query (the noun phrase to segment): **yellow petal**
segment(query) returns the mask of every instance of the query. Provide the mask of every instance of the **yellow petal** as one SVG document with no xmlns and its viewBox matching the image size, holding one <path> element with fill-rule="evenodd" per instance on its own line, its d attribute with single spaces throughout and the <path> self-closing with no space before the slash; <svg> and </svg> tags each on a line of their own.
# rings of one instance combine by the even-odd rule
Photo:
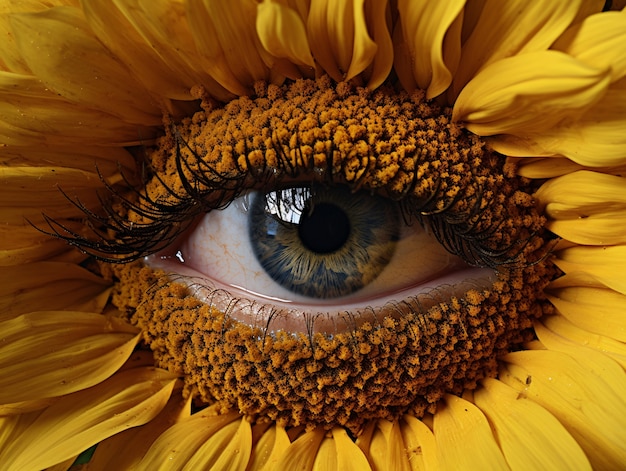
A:
<svg viewBox="0 0 626 471">
<path fill-rule="evenodd" d="M 67 246 L 64 242 L 34 231 L 31 226 L 22 227 L 5 225 L 0 227 L 0 260 L 0 266 L 4 267 L 13 265 L 38 261 L 46 259 L 67 250 Z"/>
<path fill-rule="evenodd" d="M 474 404 L 456 396 L 446 395 L 445 403 L 440 406 L 434 416 L 434 432 L 438 453 L 438 459 L 442 469 L 466 470 L 489 469 L 495 469 L 504 470 L 509 469 L 505 459 L 494 437 L 488 422 L 483 414 Z"/>
<path fill-rule="evenodd" d="M 596 280 L 605 286 L 626 295 L 626 279 L 623 275 L 626 264 L 626 246 L 598 247 L 587 247 L 579 246 L 562 250 L 556 253 L 555 264 L 564 272 L 568 274 L 582 273 L 587 277 Z"/>
<path fill-rule="evenodd" d="M 73 145 L 66 146 L 56 145 L 52 147 L 43 148 L 38 146 L 32 146 L 7 147 L 3 148 L 0 162 L 3 166 L 10 167 L 64 167 L 94 173 L 100 172 L 105 178 L 117 175 L 121 172 L 131 175 L 135 170 L 136 162 L 130 152 L 122 147 L 112 146 L 102 147 L 98 146 L 80 147 Z"/>
<path fill-rule="evenodd" d="M 579 1 L 557 0 L 548 2 L 521 0 L 485 0 L 480 17 L 471 35 L 463 46 L 461 60 L 454 78 L 454 88 L 457 94 L 479 70 L 500 59 L 519 54 L 545 50 L 561 35 L 577 16 L 583 2 Z"/>
<path fill-rule="evenodd" d="M 426 90 L 428 99 L 438 96 L 450 85 L 460 57 L 462 12 L 466 0 L 457 0 L 450 2 L 440 2 L 404 0 L 398 3 L 399 21 L 401 25 L 402 38 L 396 37 L 396 69 L 405 89 L 411 90 L 417 87 Z"/>
<path fill-rule="evenodd" d="M 244 417 L 230 423 L 216 431 L 213 435 L 202 444 L 197 451 L 185 464 L 185 469 L 193 470 L 200 469 L 226 469 L 234 471 L 245 471 L 251 454 L 252 444 L 252 435 L 250 423 Z"/>
<path fill-rule="evenodd" d="M 256 31 L 256 2 L 247 0 L 237 0 L 226 2 L 219 0 L 191 0 L 186 2 L 189 25 L 199 53 L 211 64 L 210 69 L 211 76 L 226 89 L 234 94 L 243 95 L 251 92 L 254 81 L 270 79 L 271 72 L 266 63 L 271 63 L 271 59 L 263 47 Z"/>
<path fill-rule="evenodd" d="M 436 440 L 433 433 L 430 429 L 424 422 L 409 415 L 405 415 L 401 423 L 402 435 L 409 458 L 409 462 L 412 471 L 425 470 L 432 470 L 439 469 L 437 454 Z"/>
<path fill-rule="evenodd" d="M 546 410 L 534 402 L 519 395 L 518 391 L 494 379 L 489 378 L 482 381 L 482 387 L 474 392 L 474 402 L 484 412 L 494 429 L 499 444 L 507 462 L 511 469 L 523 471 L 552 469 L 557 470 L 592 470 L 588 460 L 578 444 L 557 419 Z"/>
<path fill-rule="evenodd" d="M 105 290 L 107 285 L 103 279 L 84 269 L 72 263 L 50 262 L 37 262 L 37 263 L 14 266 L 10 270 L 4 269 L 0 270 L 0 320 L 9 319 L 23 313 L 45 310 L 70 309 L 75 305 L 82 304 L 91 300 Z"/>
<path fill-rule="evenodd" d="M 235 431 L 231 428 L 225 429 L 230 436 L 239 428 L 240 414 L 232 413 L 216 416 L 212 410 L 205 410 L 190 417 L 174 425 L 164 432 L 152 445 L 140 463 L 139 469 L 161 470 L 172 469 L 182 469 L 204 444 L 230 424 L 235 424 Z M 223 435 L 218 435 L 217 440 L 221 439 Z M 218 453 L 224 450 L 216 449 Z"/>
<path fill-rule="evenodd" d="M 607 336 L 596 334 L 591 331 L 581 328 L 572 323 L 563 316 L 559 315 L 546 317 L 542 323 L 551 331 L 575 345 L 582 345 L 601 352 L 610 357 L 626 369 L 626 343 L 614 339 Z"/>
<path fill-rule="evenodd" d="M 619 469 L 626 460 L 626 430 L 623 426 L 623 419 L 626 415 L 626 404 L 623 393 L 626 382 L 626 374 L 614 361 L 604 356 L 599 364 L 593 364 L 584 358 L 591 350 L 583 349 L 575 356 L 556 351 L 546 350 L 532 350 L 515 352 L 505 356 L 506 367 L 500 374 L 500 379 L 524 396 L 530 398 L 554 415 L 576 440 L 586 454 L 594 469 Z"/>
<path fill-rule="evenodd" d="M 291 442 L 284 428 L 276 425 L 273 425 L 263 433 L 254 447 L 248 467 L 252 470 L 259 471 L 270 471 L 277 469 L 276 464 Z"/>
<path fill-rule="evenodd" d="M 47 398 L 44 399 L 28 401 L 24 401 L 13 403 L 0 405 L 0 416 L 7 416 L 18 415 L 43 409 L 54 403 L 59 398 Z"/>
<path fill-rule="evenodd" d="M 623 46 L 626 42 L 626 12 L 606 12 L 590 16 L 581 23 L 572 27 L 561 36 L 551 48 L 563 51 L 594 67 L 603 69 L 610 68 L 611 72 L 612 82 L 619 80 L 626 75 L 626 56 L 623 52 Z"/>
<path fill-rule="evenodd" d="M 36 13 L 23 13 L 12 16 L 12 25 L 17 45 L 28 66 L 45 85 L 68 100 L 117 116 L 128 123 L 148 125 L 161 125 L 161 111 L 143 89 L 130 75 L 127 69 L 116 60 L 93 35 L 78 9 L 70 7 L 57 7 Z"/>
<path fill-rule="evenodd" d="M 305 471 L 309 471 L 313 469 L 314 464 L 317 453 L 325 435 L 325 431 L 321 428 L 317 428 L 314 430 L 303 434 L 294 441 L 290 445 L 278 461 L 278 463 L 274 469 L 290 469 L 296 462 L 300 470 Z"/>
<path fill-rule="evenodd" d="M 332 437 L 324 437 L 316 454 L 312 449 L 311 452 L 316 456 L 311 470 L 315 471 L 339 470 L 354 471 L 366 471 L 370 469 L 368 461 L 361 450 L 348 435 L 345 429 L 335 426 L 332 430 Z"/>
<path fill-rule="evenodd" d="M 274 0 L 264 0 L 258 7 L 258 15 L 256 19 L 256 28 L 262 45 L 268 52 L 277 57 L 286 58 L 296 64 L 315 68 L 315 63 L 310 50 L 304 22 L 295 10 Z"/>
<path fill-rule="evenodd" d="M 94 387 L 65 396 L 40 413 L 34 413 L 29 416 L 20 416 L 20 423 L 15 427 L 8 443 L 0 451 L 3 467 L 8 471 L 38 470 L 66 460 L 106 438 L 129 428 L 144 424 L 156 416 L 165 405 L 176 380 L 170 373 L 152 368 L 142 368 L 123 371 Z"/>
<path fill-rule="evenodd" d="M 0 44 L 0 70 L 9 71 L 19 73 L 30 73 L 30 70 L 24 61 L 16 46 L 12 31 L 10 19 L 11 15 L 16 13 L 35 12 L 49 8 L 54 5 L 65 5 L 70 3 L 74 0 L 54 0 L 47 2 L 43 2 L 40 0 L 24 0 L 17 2 L 0 2 L 0 36 L 3 40 Z"/>
<path fill-rule="evenodd" d="M 626 223 L 626 194 L 624 190 L 626 179 L 616 176 L 587 171 L 579 171 L 557 178 L 553 178 L 541 186 L 536 195 L 549 219 L 548 229 L 567 240 L 580 244 L 593 245 L 611 245 L 626 243 L 626 232 L 622 229 Z"/>
<path fill-rule="evenodd" d="M 377 471 L 399 471 L 403 470 L 412 471 L 435 469 L 439 469 L 437 458 L 437 449 L 434 435 L 428 426 L 418 419 L 406 414 L 401 420 L 394 422 L 380 420 L 373 423 L 357 439 L 356 443 L 364 451 L 372 468 Z"/>
<path fill-rule="evenodd" d="M 212 64 L 199 53 L 189 23 L 189 15 L 195 12 L 188 10 L 184 2 L 173 2 L 169 0 L 155 0 L 147 2 L 140 0 L 122 0 L 115 2 L 117 9 L 112 9 L 109 2 L 99 0 L 94 6 L 97 10 L 92 17 L 94 22 L 99 22 L 101 35 L 105 35 L 116 52 L 120 51 L 125 62 L 137 78 L 160 95 L 183 100 L 190 100 L 194 98 L 190 92 L 193 87 L 199 85 L 219 99 L 230 99 L 230 94 L 211 77 Z M 126 34 L 122 35 L 110 23 L 108 18 L 112 15 L 116 16 L 116 21 L 125 32 L 130 29 L 136 36 L 136 51 L 128 50 L 129 39 Z M 136 56 L 143 53 L 148 45 L 149 50 L 143 60 L 150 62 L 144 65 L 153 68 L 143 68 L 142 59 L 137 60 Z M 154 80 L 153 76 L 162 73 L 166 84 Z"/>
<path fill-rule="evenodd" d="M 83 0 L 81 4 L 87 22 L 98 39 L 126 65 L 136 79 L 141 82 L 148 89 L 164 97 L 185 100 L 191 99 L 190 91 L 192 84 L 176 64 L 169 64 L 157 51 L 149 41 L 145 40 L 121 11 L 121 2 L 115 2 L 99 0 Z M 175 9 L 180 4 L 170 2 L 171 7 Z M 118 33 L 124 30 L 124 34 Z M 159 47 L 163 45 L 157 43 Z"/>
<path fill-rule="evenodd" d="M 130 429 L 113 436 L 98 444 L 88 466 L 89 471 L 100 471 L 137 469 L 139 463 L 153 442 L 169 427 L 189 417 L 191 409 L 190 402 L 182 399 L 179 392 L 175 390 L 171 398 L 157 417 L 144 426 Z"/>
<path fill-rule="evenodd" d="M 361 443 L 362 440 L 356 442 L 365 452 L 374 470 L 379 471 L 395 470 L 400 471 L 410 471 L 409 457 L 407 453 L 407 449 L 403 441 L 403 437 L 401 427 L 398 421 L 393 422 L 386 420 L 379 420 L 376 423 L 373 433 L 366 443 Z"/>
<path fill-rule="evenodd" d="M 387 0 L 382 1 L 370 0 L 364 3 L 367 26 L 372 39 L 376 45 L 376 51 L 373 60 L 369 66 L 364 70 L 363 75 L 367 80 L 367 88 L 374 89 L 381 85 L 388 77 L 393 66 L 394 47 L 388 24 L 388 9 Z"/>
<path fill-rule="evenodd" d="M 17 145 L 24 145 L 33 142 L 44 142 L 50 145 L 67 145 L 73 143 L 109 145 L 121 143 L 136 143 L 141 135 L 146 140 L 154 137 L 156 132 L 155 128 L 136 124 L 129 124 L 119 117 L 99 110 L 89 108 L 84 104 L 63 99 L 43 85 L 40 80 L 32 76 L 12 74 L 7 72 L 0 72 L 0 119 L 4 124 L 0 132 L 11 142 Z"/>
<path fill-rule="evenodd" d="M 25 218 L 35 224 L 43 222 L 43 212 L 56 219 L 83 217 L 82 211 L 70 202 L 67 198 L 77 199 L 87 207 L 96 207 L 101 204 L 96 191 L 102 188 L 103 184 L 97 174 L 69 168 L 45 167 L 0 167 L 0 177 L 3 183 L 0 187 L 0 217 L 3 222 L 15 225 L 27 225 Z"/>
<path fill-rule="evenodd" d="M 139 335 L 117 330 L 106 317 L 98 314 L 59 312 L 52 311 L 31 313 L 0 323 L 0 329 L 3 333 L 3 341 L 0 347 L 0 403 L 11 403 L 64 395 L 87 388 L 99 383 L 117 371 L 131 354 L 139 339 Z"/>
<path fill-rule="evenodd" d="M 578 119 L 566 120 L 554 128 L 528 134 L 524 136 L 500 136 L 489 139 L 490 145 L 496 150 L 507 155 L 560 155 L 565 156 L 582 165 L 590 167 L 621 166 L 626 165 L 626 135 L 623 131 L 626 124 L 626 89 L 609 89 L 603 98 L 589 109 Z"/>
<path fill-rule="evenodd" d="M 570 286 L 556 289 L 552 288 L 548 290 L 548 298 L 555 306 L 563 316 L 582 329 L 618 340 L 626 343 L 626 320 L 623 314 L 626 310 L 626 296 L 609 289 L 584 286 Z"/>
<path fill-rule="evenodd" d="M 502 59 L 484 68 L 476 76 L 461 92 L 454 106 L 453 120 L 462 122 L 467 129 L 479 135 L 490 135 L 508 133 L 517 135 L 545 129 L 573 116 L 578 116 L 599 100 L 605 92 L 610 80 L 610 71 L 592 68 L 562 53 L 555 51 L 543 51 Z"/>
<path fill-rule="evenodd" d="M 582 169 L 583 167 L 566 158 L 552 157 L 511 157 L 509 162 L 515 162 L 516 168 L 516 173 L 521 176 L 533 179 L 546 179 L 561 176 Z"/>
<path fill-rule="evenodd" d="M 621 369 L 617 363 L 602 352 L 596 350 L 589 346 L 576 343 L 560 335 L 556 332 L 547 327 L 546 323 L 535 321 L 535 331 L 540 342 L 547 348 L 552 351 L 566 353 L 577 361 L 580 365 L 593 374 L 604 378 L 611 383 L 611 387 L 615 390 L 619 391 L 626 387 L 626 373 Z M 550 321 L 550 325 L 563 329 L 562 323 Z M 625 408 L 626 406 L 626 401 L 623 401 Z"/>
<path fill-rule="evenodd" d="M 365 70 L 373 61 L 377 52 L 377 46 L 369 34 L 364 7 L 365 0 L 349 0 L 345 2 L 338 2 L 331 0 L 323 0 L 311 4 L 307 24 L 310 45 L 315 59 L 321 66 L 334 80 L 339 81 L 349 80 Z"/>
</svg>

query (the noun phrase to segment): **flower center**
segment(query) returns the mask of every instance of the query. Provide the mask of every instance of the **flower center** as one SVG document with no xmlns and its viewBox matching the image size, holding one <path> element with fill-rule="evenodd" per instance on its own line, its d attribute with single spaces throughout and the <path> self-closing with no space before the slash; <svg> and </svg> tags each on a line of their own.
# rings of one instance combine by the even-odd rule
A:
<svg viewBox="0 0 626 471">
<path fill-rule="evenodd" d="M 407 412 L 419 416 L 431 411 L 445 393 L 459 394 L 474 387 L 481 378 L 497 375 L 498 358 L 532 338 L 532 321 L 551 308 L 541 293 L 556 271 L 545 259 L 546 247 L 542 218 L 536 211 L 528 182 L 514 176 L 502 157 L 488 150 L 481 141 L 450 122 L 450 110 L 425 101 L 422 93 L 408 94 L 384 87 L 373 92 L 323 80 L 295 82 L 282 88 L 257 86 L 258 97 L 237 99 L 222 108 L 204 110 L 174 128 L 149 155 L 155 174 L 136 203 L 123 211 L 129 227 L 160 225 L 161 234 L 173 234 L 186 220 L 207 210 L 222 207 L 244 190 L 272 188 L 292 182 L 319 182 L 367 191 L 399 201 L 406 214 L 432 229 L 445 247 L 471 264 L 493 269 L 497 276 L 489 286 L 469 286 L 431 294 L 429 298 L 408 297 L 350 314 L 364 319 L 338 332 L 312 330 L 297 332 L 273 327 L 270 319 L 264 327 L 240 322 L 227 306 L 202 302 L 193 296 L 193 290 L 160 271 L 139 265 L 111 266 L 117 281 L 113 303 L 144 331 L 144 340 L 154 353 L 157 364 L 184 376 L 187 392 L 203 404 L 214 403 L 242 412 L 257 421 L 272 420 L 285 426 L 344 425 L 357 434 L 366 420 L 381 418 L 394 419 Z M 342 232 L 321 246 L 316 232 L 336 230 L 337 225 L 325 226 L 323 221 L 343 219 L 334 206 L 319 206 L 309 217 L 312 250 L 322 253 L 334 250 L 346 239 Z M 155 210 L 170 207 L 167 225 L 155 220 Z M 122 242 L 128 232 L 121 230 L 116 238 Z"/>
</svg>

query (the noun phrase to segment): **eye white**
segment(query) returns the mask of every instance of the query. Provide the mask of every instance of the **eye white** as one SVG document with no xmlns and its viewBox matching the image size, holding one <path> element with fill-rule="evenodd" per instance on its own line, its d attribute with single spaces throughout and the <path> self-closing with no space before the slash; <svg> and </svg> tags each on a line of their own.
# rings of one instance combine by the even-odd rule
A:
<svg viewBox="0 0 626 471">
<path fill-rule="evenodd" d="M 254 254 L 249 238 L 249 220 L 246 202 L 248 195 L 238 199 L 226 209 L 213 211 L 204 215 L 194 228 L 178 246 L 170 247 L 170 251 L 149 258 L 148 263 L 175 273 L 206 278 L 216 287 L 245 294 L 249 298 L 262 302 L 312 308 L 316 306 L 336 307 L 359 304 L 375 305 L 382 300 L 391 298 L 408 289 L 426 285 L 447 276 L 470 268 L 461 259 L 447 252 L 430 232 L 417 224 L 400 227 L 400 239 L 391 260 L 375 280 L 351 295 L 332 299 L 316 299 L 296 294 L 278 284 L 265 272 Z M 438 288 L 436 284 L 430 284 L 431 288 Z"/>
</svg>

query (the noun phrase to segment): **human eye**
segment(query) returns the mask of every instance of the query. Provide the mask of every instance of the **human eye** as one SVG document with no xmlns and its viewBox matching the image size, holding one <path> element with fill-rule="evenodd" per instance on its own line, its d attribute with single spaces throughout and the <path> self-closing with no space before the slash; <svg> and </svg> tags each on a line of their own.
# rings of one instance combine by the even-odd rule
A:
<svg viewBox="0 0 626 471">
<path fill-rule="evenodd" d="M 409 219 L 398 202 L 365 191 L 351 192 L 345 186 L 316 185 L 300 185 L 267 192 L 253 191 L 234 200 L 228 208 L 203 214 L 183 238 L 166 249 L 146 259 L 148 265 L 182 276 L 180 280 L 188 284 L 197 296 L 212 299 L 216 290 L 227 291 L 234 297 L 257 301 L 231 310 L 233 317 L 252 324 L 265 324 L 267 305 L 287 313 L 273 316 L 272 329 L 286 326 L 304 328 L 305 315 L 317 315 L 312 321 L 313 328 L 339 324 L 340 313 L 384 304 L 415 296 L 434 296 L 435 290 L 442 287 L 450 294 L 460 294 L 454 285 L 473 283 L 474 288 L 487 288 L 496 276 L 493 269 L 472 267 L 460 257 L 446 250 L 425 223 Z"/>
</svg>

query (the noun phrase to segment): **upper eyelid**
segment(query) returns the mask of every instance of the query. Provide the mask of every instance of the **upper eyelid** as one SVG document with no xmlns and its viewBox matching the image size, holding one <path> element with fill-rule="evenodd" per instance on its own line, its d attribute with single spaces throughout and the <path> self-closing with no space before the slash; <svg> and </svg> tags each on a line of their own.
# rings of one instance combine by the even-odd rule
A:
<svg viewBox="0 0 626 471">
<path fill-rule="evenodd" d="M 244 174 L 239 178 L 229 178 L 230 188 L 223 189 L 215 182 L 215 189 L 191 195 L 176 193 L 156 171 L 153 175 L 167 195 L 174 198 L 173 202 L 165 202 L 151 197 L 148 192 L 138 190 L 124 177 L 127 188 L 122 190 L 110 185 L 101 177 L 111 197 L 107 200 L 101 199 L 106 216 L 97 215 L 77 202 L 73 201 L 85 214 L 96 237 L 95 241 L 85 238 L 52 219 L 46 219 L 55 236 L 62 238 L 99 260 L 116 263 L 136 260 L 167 248 L 192 224 L 196 217 L 211 210 L 226 207 L 242 193 L 255 187 L 244 183 L 248 180 Z M 407 196 L 402 200 L 405 218 L 409 211 L 415 211 L 408 217 L 417 217 L 420 223 L 430 225 L 441 242 L 451 251 L 467 258 L 476 265 L 495 267 L 512 262 L 510 258 L 502 259 L 511 248 L 505 248 L 497 253 L 487 251 L 470 239 L 460 238 L 453 232 L 461 220 L 454 221 L 455 217 L 448 214 L 447 218 L 457 224 L 444 221 L 447 214 L 460 196 L 450 198 L 447 204 L 436 210 L 424 210 L 436 196 L 435 191 L 431 197 L 416 204 Z M 114 208 L 117 204 L 129 211 L 133 211 L 150 221 L 143 224 L 136 223 L 119 215 Z M 277 187 L 290 186 L 274 173 L 273 178 Z M 477 214 L 481 206 L 482 195 L 479 190 L 474 206 Z M 181 184 L 187 190 L 195 188 L 190 181 Z M 106 233 L 107 229 L 116 232 L 114 241 Z M 133 194 L 137 201 L 130 200 L 124 193 Z M 178 177 L 182 180 L 188 178 L 181 172 Z M 183 161 L 181 154 L 177 152 L 177 160 Z M 475 234 L 476 240 L 480 239 L 480 234 Z M 240 186 L 231 186 L 236 181 Z M 202 158 L 193 152 L 198 160 Z M 177 169 L 183 166 L 177 162 Z M 491 227 L 492 232 L 499 229 Z M 267 178 L 262 182 L 267 185 Z"/>
<path fill-rule="evenodd" d="M 202 213 L 227 206 L 245 190 L 254 188 L 266 191 L 288 180 L 294 180 L 305 175 L 312 181 L 344 184 L 354 189 L 368 189 L 398 201 L 406 218 L 432 225 L 442 243 L 457 254 L 483 266 L 515 265 L 527 244 L 541 225 L 534 216 L 529 226 L 522 217 L 514 222 L 509 221 L 506 204 L 495 201 L 493 192 L 506 191 L 501 196 L 509 200 L 515 196 L 508 184 L 491 186 L 488 198 L 483 190 L 494 170 L 488 166 L 504 158 L 488 151 L 474 136 L 461 130 L 449 120 L 448 111 L 433 108 L 421 119 L 417 98 L 406 95 L 391 103 L 404 125 L 390 123 L 395 130 L 411 125 L 417 134 L 404 134 L 400 141 L 389 140 L 380 157 L 351 157 L 350 151 L 357 143 L 350 135 L 351 124 L 335 123 L 333 129 L 346 139 L 347 148 L 340 148 L 333 138 L 320 141 L 322 155 L 326 152 L 325 162 L 316 161 L 318 154 L 312 155 L 311 136 L 301 135 L 297 118 L 293 124 L 285 122 L 280 136 L 273 128 L 264 130 L 264 136 L 251 136 L 244 126 L 231 128 L 229 112 L 224 108 L 210 140 L 206 142 L 189 127 L 170 125 L 164 138 L 165 148 L 156 150 L 156 160 L 162 166 L 169 160 L 169 172 L 177 173 L 171 185 L 163 169 L 153 169 L 152 179 L 140 191 L 127 182 L 127 188 L 112 187 L 106 183 L 111 199 L 101 198 L 103 214 L 97 214 L 74 201 L 85 215 L 92 237 L 79 234 L 51 218 L 46 219 L 51 233 L 99 259 L 110 262 L 126 262 L 157 252 L 173 241 Z M 261 121 L 252 123 L 250 130 L 264 122 L 266 127 L 289 109 L 263 98 L 259 101 Z M 378 121 L 377 106 L 389 103 L 381 91 L 366 99 L 366 119 Z M 422 153 L 413 138 L 436 135 L 437 129 L 449 147 L 425 144 Z M 385 164 L 396 144 L 403 160 L 396 167 Z M 242 98 L 242 109 L 235 105 L 234 116 L 241 120 L 240 111 L 248 112 L 253 99 Z M 219 170 L 221 152 L 225 153 L 228 162 L 223 172 Z M 252 145 L 259 145 L 254 157 L 250 151 Z M 318 109 L 308 111 L 314 120 Z M 519 233 L 526 242 L 514 240 Z M 218 148 L 210 151 L 205 148 L 212 145 Z M 499 208 L 492 211 L 494 201 Z M 381 181 L 377 172 L 383 172 Z M 365 98 L 359 94 L 357 101 Z"/>
</svg>

